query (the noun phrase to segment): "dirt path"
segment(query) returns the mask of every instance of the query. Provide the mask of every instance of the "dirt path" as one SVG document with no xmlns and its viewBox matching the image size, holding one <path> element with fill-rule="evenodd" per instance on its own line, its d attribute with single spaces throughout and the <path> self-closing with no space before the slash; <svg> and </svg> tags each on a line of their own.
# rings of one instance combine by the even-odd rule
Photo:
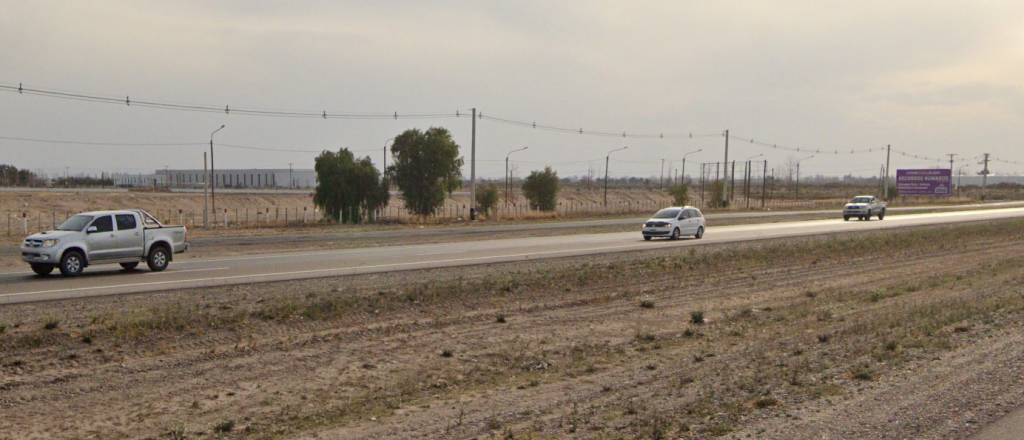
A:
<svg viewBox="0 0 1024 440">
<path fill-rule="evenodd" d="M 1023 402 L 1024 372 L 1020 367 L 1024 302 L 1020 259 L 1024 221 L 979 224 L 594 257 L 582 262 L 568 260 L 255 285 L 6 307 L 0 313 L 0 438 L 495 438 L 745 437 L 774 438 L 960 438 Z M 835 251 L 857 245 L 872 257 Z M 708 322 L 693 324 L 695 312 L 702 312 Z"/>
</svg>

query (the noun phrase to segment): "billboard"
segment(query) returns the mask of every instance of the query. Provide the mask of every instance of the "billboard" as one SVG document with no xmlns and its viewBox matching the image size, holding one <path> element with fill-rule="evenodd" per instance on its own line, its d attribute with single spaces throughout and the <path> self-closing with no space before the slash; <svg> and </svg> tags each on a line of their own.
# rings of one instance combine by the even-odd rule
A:
<svg viewBox="0 0 1024 440">
<path fill-rule="evenodd" d="M 896 183 L 900 195 L 938 195 L 947 196 L 951 194 L 952 172 L 950 169 L 919 169 L 917 170 L 897 170 Z"/>
</svg>

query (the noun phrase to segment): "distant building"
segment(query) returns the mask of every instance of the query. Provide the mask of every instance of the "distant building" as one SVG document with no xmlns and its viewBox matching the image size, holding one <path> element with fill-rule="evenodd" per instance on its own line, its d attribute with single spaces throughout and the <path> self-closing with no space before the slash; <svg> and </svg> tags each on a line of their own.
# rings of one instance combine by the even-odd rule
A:
<svg viewBox="0 0 1024 440">
<path fill-rule="evenodd" d="M 231 169 L 223 170 L 217 169 L 214 174 L 216 188 L 314 188 L 316 184 L 316 173 L 312 169 Z M 194 170 L 158 170 L 152 174 L 140 174 L 116 173 L 110 174 L 118 187 L 152 187 L 189 188 L 201 188 L 205 185 L 204 171 L 200 169 Z"/>
</svg>

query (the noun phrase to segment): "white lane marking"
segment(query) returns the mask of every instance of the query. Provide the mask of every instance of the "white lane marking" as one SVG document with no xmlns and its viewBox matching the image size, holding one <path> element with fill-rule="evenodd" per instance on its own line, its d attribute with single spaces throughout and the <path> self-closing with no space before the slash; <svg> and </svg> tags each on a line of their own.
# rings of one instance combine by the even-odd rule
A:
<svg viewBox="0 0 1024 440">
<path fill-rule="evenodd" d="M 428 253 L 416 254 L 416 256 L 422 256 L 439 255 L 452 254 L 463 253 L 468 252 L 465 250 L 462 250 L 458 251 L 454 251 L 436 252 Z"/>
<path fill-rule="evenodd" d="M 150 272 L 145 275 L 174 274 L 193 272 L 199 272 L 214 271 L 230 269 L 230 267 L 219 267 L 217 268 L 191 269 L 192 270 L 178 270 L 159 272 Z"/>
</svg>

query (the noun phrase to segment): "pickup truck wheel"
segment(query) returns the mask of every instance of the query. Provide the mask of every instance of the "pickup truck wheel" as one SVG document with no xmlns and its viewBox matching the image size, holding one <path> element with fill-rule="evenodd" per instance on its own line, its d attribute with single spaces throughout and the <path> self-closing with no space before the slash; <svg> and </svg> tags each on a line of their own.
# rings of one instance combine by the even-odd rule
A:
<svg viewBox="0 0 1024 440">
<path fill-rule="evenodd" d="M 32 267 L 33 272 L 40 276 L 46 276 L 50 274 L 55 268 L 55 266 L 51 264 L 31 264 L 31 269 Z"/>
<path fill-rule="evenodd" d="M 80 275 L 84 268 L 84 259 L 81 253 L 77 251 L 72 250 L 67 252 L 62 256 L 59 268 L 62 275 L 68 277 L 74 277 Z"/>
<path fill-rule="evenodd" d="M 669 236 L 670 240 L 676 240 L 679 238 L 680 234 L 680 232 L 678 228 L 675 228 L 672 233 L 670 237 Z"/>
<path fill-rule="evenodd" d="M 650 236 L 643 236 L 644 240 L 649 241 L 653 238 Z"/>
<path fill-rule="evenodd" d="M 139 262 L 133 262 L 129 263 L 120 263 L 120 265 L 123 269 L 128 270 L 134 270 L 139 264 Z"/>
<path fill-rule="evenodd" d="M 866 215 L 865 220 L 871 221 L 870 220 L 872 216 L 873 215 L 871 210 L 869 210 Z"/>
<path fill-rule="evenodd" d="M 843 217 L 844 221 L 849 221 L 850 217 L 849 215 L 844 215 Z"/>
<path fill-rule="evenodd" d="M 157 247 L 151 250 L 150 254 L 147 260 L 147 264 L 150 269 L 155 272 L 163 271 L 168 266 L 169 260 L 169 254 L 165 247 Z"/>
<path fill-rule="evenodd" d="M 703 238 L 702 237 L 704 233 L 704 228 L 703 226 L 699 226 L 696 233 L 694 236 L 697 239 Z"/>
<path fill-rule="evenodd" d="M 881 220 L 883 220 L 885 215 L 885 210 L 883 209 L 878 215 L 878 219 Z"/>
</svg>

